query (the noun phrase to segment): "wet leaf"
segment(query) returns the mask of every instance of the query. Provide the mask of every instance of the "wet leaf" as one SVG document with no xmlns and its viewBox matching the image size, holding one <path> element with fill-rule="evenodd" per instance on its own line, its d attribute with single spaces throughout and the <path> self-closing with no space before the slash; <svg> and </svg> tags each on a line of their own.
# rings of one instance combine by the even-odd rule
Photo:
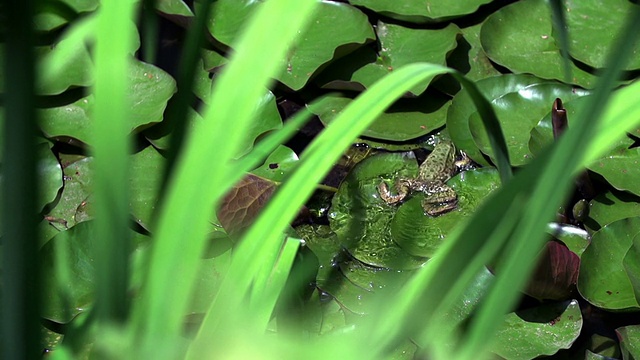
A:
<svg viewBox="0 0 640 360">
<path fill-rule="evenodd" d="M 131 82 L 130 87 L 127 92 L 127 96 L 131 104 L 131 123 L 129 127 L 132 132 L 144 125 L 161 121 L 167 102 L 176 90 L 175 81 L 166 73 L 155 66 L 138 61 L 133 61 L 129 74 Z M 50 138 L 62 138 L 69 137 L 91 145 L 92 114 L 95 100 L 93 93 L 72 103 L 58 107 L 40 110 L 39 114 L 41 130 Z"/>
<path fill-rule="evenodd" d="M 194 15 L 187 4 L 186 4 L 181 0 L 157 0 L 156 5 L 156 10 L 162 13 L 170 15 L 175 15 L 187 17 L 193 17 Z"/>
<path fill-rule="evenodd" d="M 603 227 L 593 235 L 591 243 L 582 255 L 580 271 L 578 282 L 578 289 L 583 297 L 593 305 L 601 308 L 613 310 L 638 309 L 640 306 L 635 298 L 634 291 L 623 265 L 623 260 L 632 245 L 633 238 L 640 233 L 640 218 L 634 217 L 616 221 Z"/>
<path fill-rule="evenodd" d="M 640 358 L 640 325 L 633 325 L 622 327 L 616 330 L 616 332 L 620 341 L 621 350 L 624 360 L 631 360 L 635 359 Z"/>
<path fill-rule="evenodd" d="M 637 303 L 640 304 L 640 235 L 634 236 L 632 245 L 627 252 L 624 257 L 623 261 L 623 265 L 627 275 L 633 288 L 634 293 L 635 297 Z"/>
<path fill-rule="evenodd" d="M 230 190 L 223 200 L 221 205 L 217 213 L 218 219 L 225 230 L 230 233 L 239 232 L 252 224 L 255 219 L 266 203 L 271 197 L 276 188 L 276 184 L 272 181 L 256 176 L 252 174 L 248 174 Z"/>
<path fill-rule="evenodd" d="M 419 268 L 427 259 L 408 255 L 392 238 L 390 225 L 396 210 L 382 201 L 379 196 L 377 188 L 384 175 L 393 175 L 403 177 L 412 177 L 417 174 L 418 166 L 412 153 L 385 153 L 370 157 L 357 164 L 342 183 L 333 199 L 329 215 L 329 219 L 332 230 L 337 234 L 340 241 L 350 254 L 360 261 L 372 266 L 383 267 L 398 270 L 406 270 Z"/>
<path fill-rule="evenodd" d="M 550 223 L 547 229 L 547 233 L 551 235 L 556 239 L 562 242 L 568 249 L 579 257 L 580 257 L 590 242 L 590 237 L 586 230 L 576 226 L 564 224 Z"/>
<path fill-rule="evenodd" d="M 543 0 L 524 0 L 506 6 L 489 16 L 483 23 L 480 36 L 483 48 L 490 59 L 516 73 L 530 73 L 545 79 L 551 79 L 564 80 L 562 57 L 552 30 L 551 14 L 547 3 Z M 571 63 L 571 83 L 587 88 L 593 88 L 595 77 Z"/>
<path fill-rule="evenodd" d="M 539 258 L 537 266 L 524 292 L 533 297 L 542 300 L 565 300 L 571 296 L 575 289 L 575 285 L 578 278 L 578 272 L 580 265 L 580 258 L 563 244 L 556 241 L 548 241 Z"/>
<path fill-rule="evenodd" d="M 374 0 L 351 0 L 350 3 L 362 6 L 389 17 L 406 21 L 417 22 L 429 22 L 435 20 L 440 21 L 453 18 L 472 13 L 477 10 L 480 5 L 492 2 L 489 0 L 459 0 L 443 2 L 417 1 Z"/>
<path fill-rule="evenodd" d="M 432 257 L 442 242 L 446 240 L 447 234 L 455 228 L 475 211 L 485 197 L 500 186 L 499 176 L 495 168 L 484 168 L 475 170 L 462 172 L 451 179 L 446 183 L 457 192 L 458 198 L 458 204 L 455 209 L 437 217 L 426 216 L 421 204 L 425 196 L 419 193 L 415 194 L 407 201 L 397 208 L 397 211 L 391 223 L 391 235 L 397 244 L 411 255 L 423 257 Z"/>
<path fill-rule="evenodd" d="M 575 300 L 558 303 L 547 303 L 534 308 L 511 313 L 506 316 L 504 322 L 494 337 L 494 341 L 491 350 L 498 355 L 506 359 L 515 360 L 526 360 L 535 358 L 541 355 L 554 355 L 559 349 L 569 349 L 580 333 L 583 324 L 579 303 Z"/>
<path fill-rule="evenodd" d="M 425 98 L 409 99 L 401 99 L 379 116 L 375 121 L 362 135 L 372 139 L 396 141 L 405 141 L 425 135 L 444 125 L 447 110 L 450 104 L 449 98 L 441 93 L 428 93 Z M 340 94 L 335 93 L 321 97 L 307 107 L 320 118 L 324 125 L 330 124 L 353 99 Z"/>
</svg>

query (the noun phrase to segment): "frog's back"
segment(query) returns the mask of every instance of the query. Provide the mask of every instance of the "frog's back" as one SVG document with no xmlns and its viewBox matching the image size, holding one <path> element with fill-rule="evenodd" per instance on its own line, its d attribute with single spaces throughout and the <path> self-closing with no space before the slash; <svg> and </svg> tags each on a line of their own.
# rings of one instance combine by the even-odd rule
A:
<svg viewBox="0 0 640 360">
<path fill-rule="evenodd" d="M 435 148 L 420 167 L 420 177 L 425 180 L 436 181 L 440 181 L 444 182 L 448 180 L 455 171 L 455 154 L 456 150 L 454 144 L 448 141 L 444 141 L 437 144 Z"/>
</svg>

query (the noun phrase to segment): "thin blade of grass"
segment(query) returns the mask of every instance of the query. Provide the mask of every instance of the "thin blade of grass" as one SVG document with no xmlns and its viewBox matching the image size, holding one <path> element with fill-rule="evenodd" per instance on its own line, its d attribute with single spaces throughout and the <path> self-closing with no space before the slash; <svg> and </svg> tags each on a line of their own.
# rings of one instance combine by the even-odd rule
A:
<svg viewBox="0 0 640 360">
<path fill-rule="evenodd" d="M 221 73 L 214 85 L 213 94 L 203 120 L 190 135 L 186 147 L 179 157 L 175 174 L 169 182 L 169 191 L 160 212 L 147 280 L 135 309 L 138 343 L 151 350 L 156 342 L 179 336 L 184 312 L 190 296 L 199 257 L 204 247 L 208 229 L 208 220 L 212 213 L 214 205 L 233 184 L 227 178 L 236 168 L 228 163 L 235 154 L 244 129 L 251 121 L 255 105 L 274 74 L 289 45 L 294 39 L 298 30 L 305 24 L 317 2 L 312 0 L 272 0 L 261 4 L 237 43 L 236 50 L 230 62 Z M 166 279 L 179 276 L 185 281 L 167 283 Z"/>
<path fill-rule="evenodd" d="M 129 226 L 129 181 L 128 170 L 130 147 L 129 139 L 130 109 L 132 105 L 126 97 L 127 89 L 127 76 L 130 59 L 128 51 L 134 40 L 129 29 L 134 13 L 134 1 L 122 1 L 104 3 L 98 12 L 95 53 L 95 105 L 93 135 L 94 174 L 95 226 L 94 254 L 96 273 L 96 310 L 99 321 L 124 321 L 128 313 L 127 292 L 128 288 Z"/>
<path fill-rule="evenodd" d="M 284 288 L 300 244 L 300 239 L 288 238 L 285 241 L 277 260 L 271 272 L 263 272 L 269 276 L 265 276 L 262 283 L 258 281 L 253 285 L 257 288 L 263 288 L 266 290 L 259 296 L 253 296 L 250 300 L 251 306 L 256 308 L 257 317 L 253 318 L 251 323 L 259 329 L 265 329 L 272 314 L 272 310 L 275 306 L 279 296 Z"/>
<path fill-rule="evenodd" d="M 552 25 L 554 33 L 554 38 L 558 39 L 558 43 L 563 60 L 563 73 L 565 82 L 571 83 L 571 62 L 569 54 L 569 34 L 567 28 L 567 24 L 564 11 L 565 6 L 562 0 L 548 0 L 548 4 L 550 8 L 552 16 Z"/>
<path fill-rule="evenodd" d="M 5 359 L 27 359 L 39 357 L 40 324 L 37 310 L 41 306 L 38 248 L 38 212 L 36 196 L 39 190 L 36 169 L 36 113 L 33 105 L 35 101 L 34 91 L 35 71 L 33 47 L 35 43 L 33 28 L 35 1 L 9 1 L 2 2 L 3 33 L 4 37 L 2 67 L 4 102 L 2 178 L 2 287 L 2 314 L 0 318 L 2 329 L 0 352 Z"/>
</svg>

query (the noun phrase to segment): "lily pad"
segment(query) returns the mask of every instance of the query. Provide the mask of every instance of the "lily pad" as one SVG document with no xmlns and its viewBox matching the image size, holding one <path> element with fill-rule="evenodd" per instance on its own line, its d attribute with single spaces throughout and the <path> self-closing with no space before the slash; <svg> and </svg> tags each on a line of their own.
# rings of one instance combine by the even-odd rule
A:
<svg viewBox="0 0 640 360">
<path fill-rule="evenodd" d="M 640 236 L 636 235 L 633 240 L 633 244 L 625 255 L 623 261 L 623 263 L 625 270 L 633 288 L 637 303 L 640 304 Z"/>
<path fill-rule="evenodd" d="M 43 246 L 40 250 L 42 275 L 43 279 L 43 304 L 40 311 L 41 317 L 60 323 L 65 323 L 71 320 L 78 314 L 87 310 L 92 304 L 95 299 L 94 289 L 95 285 L 95 273 L 92 243 L 95 236 L 95 228 L 91 221 L 78 224 L 67 231 L 61 232 Z M 142 235 L 131 232 L 133 243 L 141 244 L 145 241 Z M 65 273 L 58 271 L 56 262 L 61 259 L 65 259 L 66 255 L 66 262 L 58 265 L 67 266 Z"/>
<path fill-rule="evenodd" d="M 95 15 L 91 14 L 75 22 L 66 29 L 56 43 L 49 46 L 38 48 L 37 64 L 40 75 L 36 80 L 36 92 L 41 95 L 57 95 L 70 88 L 91 86 L 94 82 L 94 65 L 87 43 L 86 33 L 92 31 L 96 21 Z M 133 22 L 128 22 L 128 29 L 133 40 L 128 53 L 133 57 L 140 44 L 137 28 Z"/>
<path fill-rule="evenodd" d="M 640 185 L 637 180 L 640 176 L 640 147 L 633 147 L 634 140 L 627 138 L 623 138 L 617 144 L 614 149 L 599 159 L 588 165 L 588 169 L 593 171 L 603 176 L 612 186 L 618 190 L 626 190 L 636 195 L 640 195 Z"/>
<path fill-rule="evenodd" d="M 493 339 L 492 351 L 503 358 L 511 360 L 526 360 L 536 358 L 542 355 L 554 355 L 559 349 L 569 349 L 579 335 L 582 327 L 583 321 L 579 305 L 576 300 L 557 303 L 548 303 L 529 309 L 508 314 Z"/>
<path fill-rule="evenodd" d="M 435 2 L 424 0 L 419 1 L 407 0 L 402 1 L 392 0 L 350 0 L 351 4 L 362 6 L 386 16 L 396 19 L 420 23 L 424 22 L 441 21 L 472 13 L 477 10 L 479 6 L 491 2 L 491 0 L 458 0 L 443 2 Z"/>
<path fill-rule="evenodd" d="M 620 341 L 621 350 L 624 360 L 630 360 L 640 358 L 640 325 L 633 325 L 629 326 L 622 327 L 616 330 L 616 332 Z"/>
<path fill-rule="evenodd" d="M 346 82 L 359 84 L 364 88 L 368 88 L 380 79 L 394 70 L 404 65 L 417 62 L 424 62 L 445 65 L 447 56 L 457 45 L 456 40 L 460 33 L 460 29 L 453 23 L 444 28 L 435 30 L 419 30 L 386 23 L 379 21 L 376 28 L 380 49 L 376 55 L 371 47 L 365 47 L 334 62 L 323 71 L 317 82 L 322 83 L 324 88 L 343 89 L 351 87 L 337 86 Z M 432 80 L 428 79 L 409 90 L 412 94 L 417 95 L 422 94 Z"/>
<path fill-rule="evenodd" d="M 354 7 L 347 4 L 328 1 L 323 1 L 318 5 L 308 26 L 299 36 L 296 44 L 281 64 L 281 73 L 275 78 L 293 90 L 300 90 L 318 69 L 333 58 L 348 52 L 348 47 L 355 48 L 357 44 L 363 44 L 376 38 L 375 34 L 365 15 Z M 260 3 L 252 0 L 218 0 L 213 4 L 207 26 L 213 37 L 225 45 L 230 46 L 245 22 L 251 14 Z"/>
<path fill-rule="evenodd" d="M 418 167 L 413 153 L 386 153 L 372 156 L 357 164 L 342 183 L 333 199 L 329 215 L 330 226 L 346 249 L 357 259 L 372 266 L 383 267 L 398 270 L 408 270 L 420 267 L 427 259 L 410 255 L 401 248 L 392 238 L 390 225 L 396 210 L 381 200 L 377 188 L 383 177 L 388 176 L 411 177 L 417 175 Z"/>
<path fill-rule="evenodd" d="M 590 242 L 590 237 L 587 231 L 579 227 L 571 225 L 554 223 L 550 223 L 547 227 L 547 233 L 551 235 L 556 239 L 562 242 L 570 250 L 578 256 L 580 257 Z"/>
<path fill-rule="evenodd" d="M 77 223 L 76 214 L 81 205 L 86 202 L 91 192 L 92 182 L 91 164 L 93 160 L 93 157 L 76 156 L 59 154 L 63 168 L 64 185 L 62 193 L 59 200 L 55 206 L 47 216 L 53 226 L 59 230 L 65 230 L 72 227 Z"/>
<path fill-rule="evenodd" d="M 181 0 L 157 0 L 155 7 L 159 12 L 170 15 L 175 15 L 187 17 L 193 17 L 194 15 L 188 5 Z"/>
<path fill-rule="evenodd" d="M 636 216 L 640 216 L 640 198 L 627 192 L 612 190 L 597 195 L 590 203 L 589 217 L 585 221 L 585 225 L 589 231 L 595 232 L 606 225 L 614 222 L 618 220 Z"/>
<path fill-rule="evenodd" d="M 380 115 L 368 129 L 363 132 L 362 136 L 379 140 L 400 141 L 405 141 L 425 135 L 444 125 L 446 115 L 450 102 L 448 97 L 436 92 L 430 94 L 425 98 L 420 97 L 416 99 L 401 99 Z M 307 106 L 312 112 L 319 116 L 324 125 L 331 123 L 347 105 L 351 103 L 352 99 L 340 94 L 333 93 L 322 97 Z"/>
<path fill-rule="evenodd" d="M 612 310 L 640 309 L 634 294 L 634 290 L 625 270 L 623 263 L 624 257 L 632 246 L 633 238 L 640 233 L 640 217 L 635 217 L 616 221 L 603 227 L 593 235 L 591 243 L 582 255 L 580 271 L 578 281 L 578 289 L 583 297 L 592 304 L 600 308 Z"/>
<path fill-rule="evenodd" d="M 458 148 L 462 150 L 471 158 L 476 162 L 482 165 L 488 165 L 489 163 L 484 157 L 482 153 L 477 147 L 470 129 L 469 119 L 476 111 L 475 106 L 468 92 L 463 89 L 454 97 L 447 114 L 447 118 L 446 127 L 452 140 Z M 481 93 L 489 100 L 494 102 L 501 98 L 504 94 L 515 93 L 532 85 L 548 83 L 548 81 L 540 79 L 530 75 L 511 75 L 496 76 L 480 80 L 475 83 Z M 551 110 L 551 101 L 547 107 Z"/>
<path fill-rule="evenodd" d="M 255 175 L 276 182 L 282 182 L 291 171 L 296 168 L 299 159 L 296 153 L 286 146 L 280 145 L 268 156 L 263 165 L 251 171 Z"/>
<path fill-rule="evenodd" d="M 391 223 L 391 235 L 395 242 L 411 255 L 431 258 L 442 242 L 446 240 L 446 235 L 453 229 L 458 226 L 475 211 L 485 197 L 500 186 L 500 180 L 497 171 L 493 168 L 482 168 L 477 170 L 461 172 L 446 183 L 458 193 L 458 203 L 457 208 L 440 216 L 434 217 L 425 215 L 421 204 L 424 194 L 416 194 L 399 207 Z"/>
<path fill-rule="evenodd" d="M 163 174 L 166 164 L 164 157 L 152 146 L 149 146 L 131 157 L 130 184 L 130 208 L 135 221 L 145 229 L 150 230 L 150 225 L 158 202 L 158 198 Z"/>
<path fill-rule="evenodd" d="M 520 166 L 526 164 L 533 156 L 529 149 L 529 144 L 532 130 L 546 115 L 550 113 L 553 102 L 557 98 L 568 101 L 589 94 L 584 90 L 563 84 L 543 80 L 537 83 L 511 90 L 506 89 L 500 94 L 490 99 L 497 116 L 504 135 L 508 149 L 510 161 L 513 166 Z M 469 118 L 469 128 L 478 147 L 482 152 L 492 157 L 493 153 L 483 123 L 476 111 Z"/>
<path fill-rule="evenodd" d="M 166 73 L 155 66 L 138 61 L 133 61 L 129 69 L 130 86 L 126 93 L 131 105 L 131 123 L 129 127 L 132 132 L 144 125 L 161 121 L 163 117 L 163 113 L 168 101 L 176 90 L 175 81 Z M 86 97 L 80 99 L 74 103 L 58 107 L 40 110 L 39 114 L 41 130 L 50 138 L 65 138 L 69 137 L 80 141 L 86 144 L 91 144 L 93 121 L 92 115 L 95 99 L 91 93 Z"/>
<path fill-rule="evenodd" d="M 570 55 L 577 60 L 596 68 L 602 68 L 606 66 L 605 62 L 614 41 L 619 36 L 625 22 L 620 19 L 625 19 L 628 14 L 633 11 L 636 5 L 625 0 L 604 0 L 595 2 L 589 1 L 578 1 L 565 4 L 565 15 L 570 36 Z M 634 56 L 630 57 L 629 62 L 625 62 L 625 70 L 635 70 L 640 69 L 640 41 L 636 40 L 634 44 L 629 44 L 633 49 Z"/>
<path fill-rule="evenodd" d="M 248 153 L 252 148 L 257 138 L 261 135 L 269 131 L 282 128 L 282 120 L 276 102 L 274 94 L 266 88 L 264 94 L 256 105 L 256 113 L 255 120 L 251 122 L 247 128 L 243 129 L 245 136 L 235 157 L 238 158 Z M 212 80 L 209 73 L 203 68 L 203 64 L 199 62 L 194 81 L 194 94 L 207 105 L 210 98 L 212 87 Z M 199 115 L 190 119 L 201 119 Z M 193 123 L 188 123 L 191 129 Z"/>
<path fill-rule="evenodd" d="M 33 23 L 38 31 L 50 31 L 61 27 L 76 18 L 80 14 L 96 10 L 99 5 L 99 0 L 58 0 L 56 5 L 45 7 L 46 10 L 38 12 L 34 17 Z"/>
<path fill-rule="evenodd" d="M 563 59 L 553 33 L 552 26 L 552 16 L 547 2 L 543 0 L 523 0 L 506 6 L 495 12 L 484 21 L 480 36 L 483 48 L 490 59 L 516 73 L 530 73 L 545 79 L 565 80 L 563 72 Z M 587 88 L 593 88 L 596 77 L 579 68 L 571 63 L 571 83 Z"/>
</svg>

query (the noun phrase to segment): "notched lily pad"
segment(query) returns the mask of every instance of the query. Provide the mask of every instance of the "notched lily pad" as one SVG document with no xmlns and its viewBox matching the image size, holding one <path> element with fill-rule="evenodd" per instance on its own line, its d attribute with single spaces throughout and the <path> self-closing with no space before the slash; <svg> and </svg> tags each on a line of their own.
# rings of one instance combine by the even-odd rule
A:
<svg viewBox="0 0 640 360">
<path fill-rule="evenodd" d="M 570 56 L 595 68 L 604 68 L 606 59 L 613 44 L 612 40 L 620 36 L 625 22 L 620 19 L 625 19 L 627 15 L 632 12 L 637 5 L 625 0 L 604 0 L 596 2 L 579 1 L 566 4 L 565 13 L 570 42 L 569 46 Z M 626 70 L 635 70 L 640 68 L 640 56 L 636 56 L 640 51 L 640 41 L 636 40 L 634 44 L 627 44 L 634 48 L 632 57 L 624 65 Z"/>
<path fill-rule="evenodd" d="M 563 80 L 563 59 L 552 30 L 552 17 L 548 4 L 543 0 L 524 0 L 506 6 L 495 12 L 486 19 L 482 26 L 480 37 L 485 52 L 490 59 L 516 73 L 531 73 L 541 78 Z M 596 77 L 590 74 L 571 63 L 571 83 L 587 88 L 593 88 Z"/>
<path fill-rule="evenodd" d="M 276 188 L 276 184 L 272 181 L 260 177 L 252 174 L 248 174 L 230 190 L 223 200 L 221 205 L 217 213 L 218 219 L 225 230 L 230 233 L 241 231 L 251 225 L 260 211 L 271 197 Z"/>
<path fill-rule="evenodd" d="M 564 84 L 543 80 L 513 89 L 505 89 L 499 94 L 493 93 L 490 99 L 497 116 L 507 144 L 510 159 L 512 166 L 520 166 L 526 164 L 533 156 L 529 149 L 529 144 L 532 130 L 546 115 L 550 114 L 553 102 L 557 97 L 569 102 L 573 99 L 587 95 L 587 91 Z M 493 154 L 484 126 L 477 112 L 473 112 L 469 118 L 469 128 L 475 142 L 480 150 L 489 156 Z M 498 78 L 484 79 L 490 87 L 492 80 Z M 503 82 L 497 79 L 496 84 Z"/>
<path fill-rule="evenodd" d="M 328 1 L 324 1 L 319 3 L 308 26 L 299 36 L 296 44 L 281 63 L 281 73 L 275 78 L 293 90 L 300 90 L 319 68 L 333 58 L 353 50 L 356 46 L 375 39 L 375 34 L 365 15 L 354 7 L 347 4 Z M 245 0 L 218 0 L 213 5 L 207 26 L 213 37 L 225 45 L 230 46 L 245 22 L 260 2 Z"/>
<path fill-rule="evenodd" d="M 376 119 L 361 135 L 373 139 L 395 141 L 405 141 L 425 135 L 443 126 L 448 108 L 450 104 L 449 97 L 437 92 L 430 93 L 426 96 L 413 99 L 400 99 Z M 346 106 L 354 100 L 341 94 L 334 93 L 322 97 L 307 106 L 311 111 L 320 117 L 321 121 L 326 125 L 332 122 Z"/>
<path fill-rule="evenodd" d="M 163 113 L 167 103 L 176 90 L 175 81 L 166 73 L 155 66 L 138 61 L 133 61 L 129 69 L 130 86 L 127 90 L 127 98 L 131 105 L 131 122 L 129 126 L 132 132 L 144 125 L 161 121 L 163 117 Z M 40 110 L 39 115 L 41 130 L 50 138 L 73 138 L 87 144 L 91 144 L 93 121 L 92 115 L 95 97 L 91 94 L 86 97 L 82 98 L 71 104 L 58 107 Z"/>
<path fill-rule="evenodd" d="M 263 165 L 262 165 L 256 169 L 252 170 L 252 174 L 276 182 L 282 182 L 291 171 L 296 168 L 299 159 L 296 153 L 286 146 L 280 145 L 268 156 Z"/>
<path fill-rule="evenodd" d="M 640 197 L 625 192 L 613 190 L 597 195 L 589 204 L 590 208 L 589 212 L 589 216 L 585 221 L 585 225 L 589 231 L 595 232 L 606 225 L 625 218 L 640 216 Z"/>
<path fill-rule="evenodd" d="M 576 300 L 557 303 L 548 303 L 529 309 L 508 314 L 505 318 L 505 321 L 499 329 L 493 339 L 492 351 L 503 358 L 513 360 L 526 360 L 536 358 L 542 355 L 554 355 L 558 350 L 570 348 L 580 333 L 583 321 L 579 305 Z"/>
<path fill-rule="evenodd" d="M 634 217 L 616 221 L 603 227 L 593 235 L 591 243 L 582 255 L 580 271 L 578 282 L 578 289 L 583 297 L 592 304 L 600 308 L 612 310 L 640 309 L 640 306 L 635 297 L 633 287 L 624 267 L 624 258 L 633 243 L 633 238 L 640 233 L 640 217 Z"/>
<path fill-rule="evenodd" d="M 86 202 L 89 196 L 93 178 L 91 174 L 91 169 L 92 157 L 81 157 L 70 155 L 60 154 L 63 170 L 64 187 L 59 200 L 53 209 L 46 216 L 57 230 L 65 230 L 72 227 L 77 223 L 76 214 L 81 205 Z"/>
<path fill-rule="evenodd" d="M 331 227 L 350 254 L 359 260 L 369 265 L 399 270 L 415 269 L 424 263 L 427 259 L 410 255 L 401 248 L 392 238 L 390 224 L 395 213 L 395 208 L 389 206 L 381 200 L 377 188 L 383 177 L 391 175 L 405 177 L 411 177 L 417 175 L 418 167 L 413 153 L 386 153 L 372 156 L 357 164 L 342 183 L 333 199 L 329 215 L 329 219 Z"/>
<path fill-rule="evenodd" d="M 432 30 L 417 30 L 378 21 L 376 28 L 380 50 L 376 53 L 372 47 L 366 46 L 334 62 L 325 69 L 316 81 L 322 84 L 324 88 L 339 89 L 358 89 L 356 85 L 361 85 L 361 88 L 369 88 L 378 80 L 402 66 L 417 62 L 422 62 L 445 65 L 447 56 L 457 45 L 456 39 L 460 34 L 460 29 L 453 23 L 442 29 Z M 433 79 L 429 78 L 409 90 L 410 94 L 417 95 L 422 94 Z"/>
</svg>

